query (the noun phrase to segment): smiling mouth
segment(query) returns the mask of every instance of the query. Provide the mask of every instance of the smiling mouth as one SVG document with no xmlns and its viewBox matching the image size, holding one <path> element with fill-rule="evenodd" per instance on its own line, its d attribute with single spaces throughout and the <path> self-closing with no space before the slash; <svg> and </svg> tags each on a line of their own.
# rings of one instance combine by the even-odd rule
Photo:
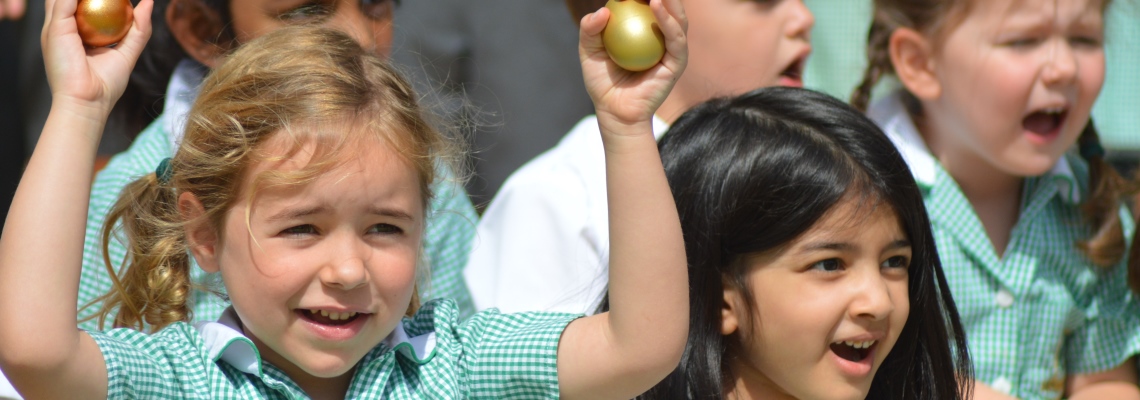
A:
<svg viewBox="0 0 1140 400">
<path fill-rule="evenodd" d="M 845 360 L 858 363 L 863 361 L 871 354 L 872 350 L 877 343 L 877 340 L 871 340 L 869 341 L 844 341 L 832 343 L 829 347 L 831 351 L 841 358 Z"/>
<path fill-rule="evenodd" d="M 330 312 L 323 310 L 313 310 L 304 309 L 296 311 L 302 318 L 318 325 L 333 326 L 340 326 L 349 324 L 367 314 L 352 312 L 346 312 L 340 313 L 334 312 Z"/>
</svg>

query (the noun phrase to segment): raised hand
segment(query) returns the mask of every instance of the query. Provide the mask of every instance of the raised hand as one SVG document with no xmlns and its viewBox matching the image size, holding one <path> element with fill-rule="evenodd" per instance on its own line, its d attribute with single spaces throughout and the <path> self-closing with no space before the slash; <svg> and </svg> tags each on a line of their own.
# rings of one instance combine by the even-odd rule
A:
<svg viewBox="0 0 1140 400">
<path fill-rule="evenodd" d="M 153 0 L 142 0 L 134 10 L 134 22 L 125 38 L 113 47 L 86 48 L 80 39 L 76 19 L 77 0 L 46 0 L 46 19 L 41 37 L 48 81 L 52 89 L 53 101 L 65 105 L 74 105 L 79 110 L 90 108 L 94 111 L 109 113 L 111 108 L 125 90 L 131 72 L 151 33 L 150 17 L 153 6 Z"/>
<path fill-rule="evenodd" d="M 600 123 L 615 122 L 623 124 L 650 123 L 653 114 L 665 99 L 685 67 L 687 60 L 686 32 L 687 20 L 679 0 L 651 0 L 650 5 L 665 39 L 666 54 L 657 65 L 645 71 L 633 72 L 622 69 L 609 58 L 603 45 L 601 34 L 611 16 L 607 7 L 586 16 L 581 21 L 579 50 L 586 88 L 593 101 Z"/>
</svg>

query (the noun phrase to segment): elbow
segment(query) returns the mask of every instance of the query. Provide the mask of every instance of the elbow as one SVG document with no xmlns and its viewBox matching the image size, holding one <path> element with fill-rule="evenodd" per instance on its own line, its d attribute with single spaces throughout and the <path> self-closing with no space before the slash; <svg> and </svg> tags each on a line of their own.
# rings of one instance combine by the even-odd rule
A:
<svg viewBox="0 0 1140 400">
<path fill-rule="evenodd" d="M 0 333 L 0 368 L 14 383 L 20 376 L 39 376 L 52 371 L 57 371 L 59 367 L 66 364 L 70 356 L 75 352 L 73 346 L 46 345 L 41 342 L 29 340 L 11 340 L 13 336 L 10 332 Z M 24 337 L 33 338 L 37 335 L 30 335 Z"/>
</svg>

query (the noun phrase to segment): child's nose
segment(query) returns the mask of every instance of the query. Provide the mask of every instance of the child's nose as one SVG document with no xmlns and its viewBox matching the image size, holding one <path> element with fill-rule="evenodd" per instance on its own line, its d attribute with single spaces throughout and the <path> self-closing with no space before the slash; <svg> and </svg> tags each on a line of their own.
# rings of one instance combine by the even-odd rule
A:
<svg viewBox="0 0 1140 400">
<path fill-rule="evenodd" d="M 864 268 L 866 272 L 862 273 L 856 278 L 858 282 L 854 288 L 855 292 L 855 297 L 849 308 L 851 316 L 858 319 L 884 320 L 889 317 L 890 313 L 894 311 L 895 305 L 886 281 L 882 276 L 878 268 Z"/>
<path fill-rule="evenodd" d="M 365 49 L 374 53 L 377 49 L 376 36 L 372 30 L 375 29 L 373 21 L 364 14 L 358 7 L 343 4 L 336 8 L 336 13 L 329 21 L 330 27 L 341 31 L 349 35 Z M 390 24 L 386 29 L 391 29 Z"/>
<path fill-rule="evenodd" d="M 814 25 L 814 15 L 802 0 L 796 0 L 788 6 L 793 8 L 788 11 L 792 14 L 790 17 L 790 22 L 786 25 L 787 31 L 786 33 L 788 37 L 809 39 L 811 29 Z"/>
<path fill-rule="evenodd" d="M 319 278 L 324 285 L 344 290 L 349 290 L 364 285 L 368 279 L 368 271 L 366 266 L 368 254 L 367 246 L 347 240 L 339 246 L 335 246 L 329 262 L 319 273 Z"/>
<path fill-rule="evenodd" d="M 1042 80 L 1047 84 L 1051 85 L 1067 83 L 1073 81 L 1079 71 L 1079 64 L 1075 53 L 1070 44 L 1064 40 L 1054 40 L 1048 50 L 1044 68 L 1042 72 Z"/>
</svg>

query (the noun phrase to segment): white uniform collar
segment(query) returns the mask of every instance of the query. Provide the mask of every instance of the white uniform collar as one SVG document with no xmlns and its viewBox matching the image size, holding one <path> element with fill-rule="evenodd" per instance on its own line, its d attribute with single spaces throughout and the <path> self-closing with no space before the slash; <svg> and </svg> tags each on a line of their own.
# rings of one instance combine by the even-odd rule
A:
<svg viewBox="0 0 1140 400">
<path fill-rule="evenodd" d="M 198 94 L 202 82 L 208 71 L 206 67 L 192 59 L 187 58 L 179 62 L 174 71 L 167 88 L 163 112 L 165 128 L 168 133 L 172 149 L 176 149 L 184 134 L 188 114 Z"/>
<path fill-rule="evenodd" d="M 901 100 L 901 92 L 896 92 L 872 103 L 867 114 L 888 136 L 902 155 L 918 184 L 923 187 L 929 188 L 934 186 L 939 166 L 938 162 L 925 143 Z M 1081 195 L 1074 172 L 1066 158 L 1062 156 L 1046 176 L 1053 176 L 1058 184 L 1059 194 L 1064 201 L 1075 204 L 1081 202 Z"/>
<path fill-rule="evenodd" d="M 220 359 L 241 371 L 250 374 L 260 376 L 260 356 L 252 341 L 243 334 L 237 314 L 232 307 L 228 307 L 216 322 L 197 322 L 193 324 L 195 328 L 203 338 L 205 347 L 211 360 L 216 362 Z M 408 356 L 414 355 L 418 360 L 426 360 L 436 344 L 435 332 L 413 337 L 407 336 L 402 320 L 390 335 L 381 342 L 390 349 L 410 349 L 413 354 L 404 354 Z M 408 344 L 398 348 L 401 344 Z"/>
<path fill-rule="evenodd" d="M 652 126 L 653 132 L 655 139 L 659 141 L 666 131 L 669 129 L 670 125 L 662 119 L 655 114 L 654 113 L 652 120 Z"/>
</svg>

